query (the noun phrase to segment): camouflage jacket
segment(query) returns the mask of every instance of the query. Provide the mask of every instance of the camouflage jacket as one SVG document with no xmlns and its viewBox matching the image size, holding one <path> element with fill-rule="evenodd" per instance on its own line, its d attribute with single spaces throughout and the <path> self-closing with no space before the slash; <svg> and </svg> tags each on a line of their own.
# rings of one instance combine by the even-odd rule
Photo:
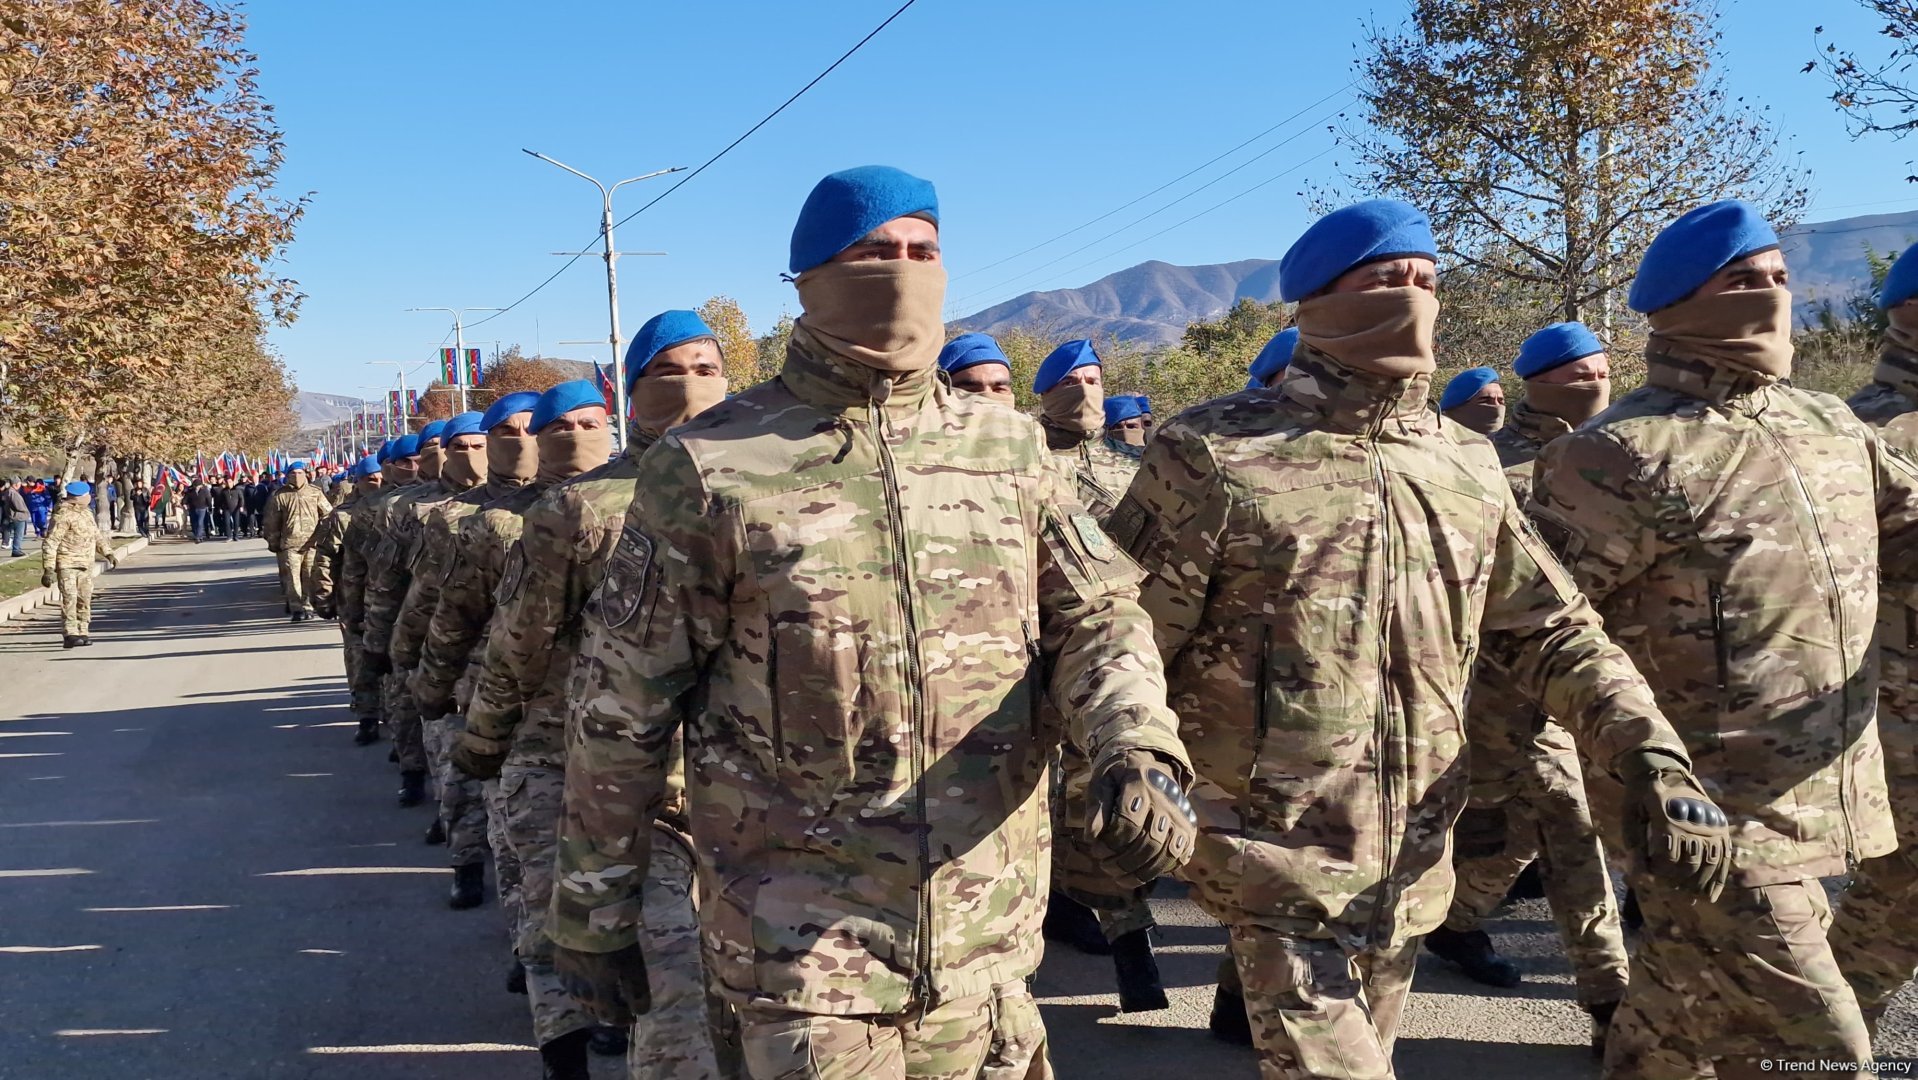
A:
<svg viewBox="0 0 1918 1080">
<path fill-rule="evenodd" d="M 1112 439 L 1099 436 L 1086 436 L 1041 424 L 1048 446 L 1055 458 L 1055 464 L 1076 486 L 1077 501 L 1102 522 L 1107 519 L 1126 491 L 1140 465 L 1140 450 Z"/>
<path fill-rule="evenodd" d="M 42 557 L 43 572 L 49 573 L 64 570 L 91 570 L 95 558 L 109 559 L 111 550 L 106 538 L 101 535 L 92 511 L 84 501 L 63 499 L 55 507 L 48 530 L 43 540 Z"/>
<path fill-rule="evenodd" d="M 593 600 L 569 698 L 567 778 L 550 933 L 564 947 L 603 952 L 631 941 L 638 922 L 650 831 L 666 790 L 674 735 L 684 723 L 691 833 L 701 857 L 703 935 L 710 969 L 727 990 L 775 1006 L 831 1014 L 897 1013 L 913 1002 L 983 993 L 1036 969 L 1049 870 L 1046 769 L 1061 732 L 1044 729 L 1037 703 L 1048 692 L 1090 755 L 1144 747 L 1185 770 L 1148 621 L 1134 599 L 1138 574 L 1061 479 L 1034 423 L 1016 411 L 947 390 L 928 370 L 889 379 L 793 349 L 779 378 L 747 390 L 668 434 L 639 462 L 643 478 Z"/>
<path fill-rule="evenodd" d="M 1538 459 L 1531 515 L 1643 673 L 1691 752 L 1701 784 L 1733 821 L 1735 874 L 1743 884 L 1758 885 L 1843 873 L 1849 859 L 1891 851 L 1893 835 L 1875 715 L 1877 666 L 1871 650 L 1881 565 L 1894 580 L 1910 580 L 1918 536 L 1918 473 L 1834 398 L 1736 371 L 1650 354 L 1647 382 L 1574 433 L 1548 446 Z M 1588 788 L 1601 821 L 1615 816 L 1616 786 L 1588 775 Z"/>
<path fill-rule="evenodd" d="M 1683 752 L 1644 684 L 1547 550 L 1527 528 L 1485 439 L 1425 408 L 1430 377 L 1393 381 L 1363 375 L 1302 346 L 1280 388 L 1242 391 L 1192 408 L 1159 431 L 1111 528 L 1147 572 L 1140 600 L 1153 619 L 1184 741 L 1192 754 L 1202 837 L 1183 874 L 1212 913 L 1228 924 L 1250 922 L 1304 936 L 1330 936 L 1356 949 L 1389 947 L 1439 926 L 1453 893 L 1450 830 L 1467 797 L 1464 712 L 1467 684 L 1482 646 L 1508 653 L 1515 685 L 1562 716 L 1599 763 L 1647 745 Z"/>
<path fill-rule="evenodd" d="M 340 572 L 346 534 L 355 508 L 361 500 L 361 493 L 356 491 L 331 510 L 304 545 L 314 552 L 307 582 L 307 595 L 315 610 L 325 617 L 339 614 L 337 603 Z"/>
<path fill-rule="evenodd" d="M 489 504 L 526 485 L 520 482 L 489 480 L 430 507 L 420 523 L 409 568 L 409 584 L 388 640 L 389 655 L 396 671 L 409 671 L 419 664 L 426 631 L 436 610 L 443 586 L 454 570 L 457 558 L 457 536 L 461 522 Z"/>
<path fill-rule="evenodd" d="M 442 480 L 414 484 L 404 495 L 384 503 L 384 529 L 378 545 L 369 559 L 364 605 L 364 647 L 368 653 L 390 655 L 392 632 L 411 581 L 414 561 L 418 556 L 423 523 L 432 510 L 459 494 Z"/>
<path fill-rule="evenodd" d="M 490 740 L 495 751 L 510 752 L 513 761 L 546 768 L 565 767 L 566 681 L 579 650 L 582 612 L 589 592 L 597 586 L 633 498 L 639 457 L 656 439 L 641 435 L 629 438 L 626 451 L 614 461 L 554 486 L 526 511 L 522 535 L 511 551 L 473 695 L 465 720 L 471 738 Z"/>
<path fill-rule="evenodd" d="M 419 663 L 408 685 L 424 715 L 444 715 L 453 702 L 455 688 L 469 668 L 480 661 L 489 622 L 496 608 L 495 596 L 509 551 L 523 530 L 523 514 L 550 485 L 537 480 L 481 507 L 479 511 L 461 520 L 455 537 L 451 572 L 444 581 L 423 637 Z"/>
<path fill-rule="evenodd" d="M 373 561 L 386 527 L 386 512 L 391 503 L 414 488 L 418 484 L 402 484 L 391 487 L 382 487 L 359 500 L 344 533 L 336 607 L 342 621 L 351 632 L 360 633 L 364 629 L 365 591 L 371 575 Z"/>
<path fill-rule="evenodd" d="M 1505 469 L 1516 502 L 1521 508 L 1530 503 L 1532 464 L 1545 445 L 1571 432 L 1573 427 L 1562 418 L 1535 410 L 1523 399 L 1510 408 L 1506 423 L 1491 434 L 1490 441 L 1498 456 L 1500 466 Z"/>
<path fill-rule="evenodd" d="M 296 552 L 302 549 L 315 533 L 321 521 L 332 510 L 325 493 L 318 487 L 310 483 L 299 489 L 283 488 L 273 495 L 267 506 L 262 525 L 262 534 L 270 550 Z"/>
</svg>

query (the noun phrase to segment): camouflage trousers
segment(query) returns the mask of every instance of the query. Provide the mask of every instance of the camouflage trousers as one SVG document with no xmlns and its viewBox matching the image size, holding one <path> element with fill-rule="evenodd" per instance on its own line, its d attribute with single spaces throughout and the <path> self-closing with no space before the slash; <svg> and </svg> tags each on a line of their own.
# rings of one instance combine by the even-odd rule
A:
<svg viewBox="0 0 1918 1080">
<path fill-rule="evenodd" d="M 365 670 L 362 662 L 364 654 L 362 630 L 343 619 L 341 623 L 345 656 L 344 665 L 348 682 L 351 711 L 356 719 L 382 721 L 384 716 L 378 677 Z"/>
<path fill-rule="evenodd" d="M 1630 878 L 1646 922 L 1632 968 L 1630 988 L 1612 1023 L 1606 1047 L 1605 1077 L 1656 1080 L 1726 1076 L 1759 1076 L 1764 1060 L 1869 1063 L 1872 1059 L 1868 1030 L 1826 938 L 1832 915 L 1823 886 L 1816 878 L 1762 886 L 1729 885 L 1716 903 L 1683 895 L 1644 874 Z"/>
<path fill-rule="evenodd" d="M 1918 852 L 1908 847 L 1886 856 L 1865 860 L 1857 868 L 1848 889 L 1842 895 L 1828 935 L 1833 955 L 1856 997 L 1869 1025 L 1874 1026 L 1891 998 L 1918 972 Z"/>
<path fill-rule="evenodd" d="M 1061 743 L 1050 777 L 1050 804 L 1053 841 L 1055 845 L 1081 843 L 1090 813 L 1087 803 L 1092 762 L 1067 739 Z M 1146 897 L 1149 889 L 1130 894 L 1119 907 L 1091 907 L 1106 941 L 1112 942 L 1130 933 L 1157 927 Z M 1054 859 L 1052 889 L 1063 892 L 1065 883 L 1060 874 L 1062 860 Z"/>
<path fill-rule="evenodd" d="M 481 800 L 484 811 L 487 843 L 493 854 L 494 878 L 501 911 L 506 915 L 509 934 L 516 934 L 523 909 L 519 862 L 504 833 L 505 813 L 500 799 L 498 779 L 481 781 Z"/>
<path fill-rule="evenodd" d="M 282 550 L 276 554 L 285 608 L 290 613 L 310 613 L 314 610 L 308 598 L 307 583 L 316 553 L 311 548 L 303 550 Z"/>
<path fill-rule="evenodd" d="M 1414 972 L 1419 937 L 1389 949 L 1351 955 L 1331 940 L 1290 937 L 1260 926 L 1229 926 L 1231 958 L 1236 962 L 1264 1080 L 1385 1080 L 1393 1077 L 1392 1050 Z"/>
<path fill-rule="evenodd" d="M 744 1074 L 754 1080 L 1047 1080 L 1053 1075 L 1046 1051 L 1045 1031 L 1038 1008 L 1024 981 L 996 986 L 991 993 L 938 1002 L 927 1009 L 893 1015 L 853 1016 L 807 1014 L 746 1003 L 739 1005 Z"/>
<path fill-rule="evenodd" d="M 651 1008 L 632 1025 L 627 1058 L 628 1080 L 721 1080 L 738 1074 L 737 1032 L 732 1029 L 732 1009 L 713 992 L 706 973 L 695 901 L 695 867 L 689 839 L 667 825 L 657 822 L 642 897 L 642 944 L 650 987 Z"/>
<path fill-rule="evenodd" d="M 439 816 L 447 835 L 450 865 L 461 866 L 484 862 L 488 847 L 488 823 L 479 780 L 467 776 L 453 765 L 450 752 L 464 729 L 463 715 L 450 714 L 439 718 L 422 721 L 422 735 L 438 797 Z"/>
<path fill-rule="evenodd" d="M 527 970 L 527 985 L 536 1037 L 542 1045 L 564 1034 L 596 1025 L 594 1020 L 564 989 L 552 965 L 553 945 L 544 928 L 553 890 L 553 873 L 565 779 L 563 770 L 515 764 L 509 760 L 498 779 L 503 838 L 517 860 L 520 892 L 517 924 L 515 928 L 515 953 Z"/>
<path fill-rule="evenodd" d="M 419 710 L 401 674 L 389 673 L 380 677 L 379 683 L 384 720 L 393 743 L 399 767 L 404 772 L 427 771 L 428 763 L 424 747 L 422 724 Z"/>
<path fill-rule="evenodd" d="M 93 585 L 90 568 L 62 568 L 57 571 L 56 583 L 61 607 L 63 631 L 65 636 L 79 636 L 89 634 Z"/>
<path fill-rule="evenodd" d="M 1569 732 L 1552 723 L 1528 746 L 1514 778 L 1518 792 L 1503 805 L 1508 818 L 1504 851 L 1492 856 L 1455 861 L 1456 891 L 1444 925 L 1454 931 L 1473 931 L 1500 905 L 1524 868 L 1542 855 L 1545 893 L 1576 977 L 1578 1001 L 1585 1007 L 1614 1003 L 1622 998 L 1629 980 L 1629 967 L 1617 905 L 1601 839 L 1588 805 L 1577 751 Z"/>
</svg>

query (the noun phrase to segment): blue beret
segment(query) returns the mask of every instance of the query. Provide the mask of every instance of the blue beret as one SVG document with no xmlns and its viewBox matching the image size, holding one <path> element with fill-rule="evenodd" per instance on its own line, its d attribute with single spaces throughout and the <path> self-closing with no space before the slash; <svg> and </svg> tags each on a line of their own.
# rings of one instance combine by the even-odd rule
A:
<svg viewBox="0 0 1918 1080">
<path fill-rule="evenodd" d="M 286 470 L 289 474 L 293 471 L 310 471 L 308 464 L 304 461 L 294 461 L 287 465 Z"/>
<path fill-rule="evenodd" d="M 1251 385 L 1262 387 L 1272 378 L 1288 367 L 1298 344 L 1300 333 L 1296 327 L 1290 327 L 1276 334 L 1257 354 L 1250 366 Z"/>
<path fill-rule="evenodd" d="M 1897 258 L 1888 272 L 1879 296 L 1878 307 L 1887 310 L 1900 304 L 1918 294 L 1918 253 L 1918 244 L 1912 244 Z"/>
<path fill-rule="evenodd" d="M 1498 382 L 1500 377 L 1494 367 L 1482 366 L 1464 370 L 1450 379 L 1442 392 L 1439 403 L 1441 411 L 1448 411 L 1467 403 L 1485 388 Z"/>
<path fill-rule="evenodd" d="M 389 461 L 420 456 L 421 436 L 417 434 L 407 434 L 397 438 L 394 442 Z"/>
<path fill-rule="evenodd" d="M 381 463 L 375 455 L 370 454 L 363 457 L 352 471 L 356 475 L 362 477 L 381 474 L 382 470 Z"/>
<path fill-rule="evenodd" d="M 1144 398 L 1134 395 L 1119 395 L 1105 399 L 1104 405 L 1105 426 L 1112 427 L 1124 421 L 1142 416 L 1145 411 L 1140 405 Z"/>
<path fill-rule="evenodd" d="M 1152 411 L 1149 399 L 1146 395 L 1132 395 L 1138 403 L 1141 415 L 1149 415 Z"/>
<path fill-rule="evenodd" d="M 457 436 L 485 433 L 482 424 L 483 414 L 477 411 L 470 411 L 454 415 L 448 420 L 444 429 L 440 434 L 439 440 L 442 447 L 448 446 Z"/>
<path fill-rule="evenodd" d="M 1716 272 L 1737 259 L 1779 246 L 1779 239 L 1757 209 L 1740 200 L 1727 199 L 1693 209 L 1663 229 L 1647 247 L 1628 295 L 1628 305 L 1635 311 L 1646 315 L 1682 301 L 1705 283 Z"/>
<path fill-rule="evenodd" d="M 1419 256 L 1436 260 L 1436 241 L 1425 213 L 1400 200 L 1382 199 L 1360 202 L 1325 215 L 1308 228 L 1282 257 L 1280 268 L 1280 292 L 1284 302 L 1296 302 L 1328 286 L 1347 271 L 1362 265 L 1391 258 Z"/>
<path fill-rule="evenodd" d="M 531 411 L 539 400 L 540 394 L 534 391 L 522 391 L 506 395 L 496 400 L 485 412 L 480 421 L 481 430 L 490 432 L 491 429 L 517 413 Z"/>
<path fill-rule="evenodd" d="M 384 463 L 391 460 L 392 454 L 396 441 L 390 438 L 384 441 L 374 456 L 379 463 Z"/>
<path fill-rule="evenodd" d="M 74 481 L 65 485 L 64 491 L 67 496 L 76 497 L 89 495 L 92 489 L 90 484 L 84 481 Z"/>
<path fill-rule="evenodd" d="M 587 406 L 605 406 L 605 399 L 601 391 L 593 382 L 583 379 L 559 383 L 542 394 L 535 406 L 529 424 L 529 430 L 536 433 L 558 417 L 575 409 Z"/>
<path fill-rule="evenodd" d="M 632 340 L 625 358 L 625 379 L 629 394 L 635 381 L 654 357 L 660 352 L 686 342 L 703 338 L 717 339 L 713 331 L 697 313 L 689 310 L 668 310 L 654 316 L 643 324 Z"/>
<path fill-rule="evenodd" d="M 939 354 L 938 365 L 949 374 L 982 364 L 995 363 L 1010 367 L 1010 363 L 995 339 L 985 333 L 965 333 L 948 342 Z"/>
<path fill-rule="evenodd" d="M 1532 334 L 1525 340 L 1513 365 L 1514 371 L 1520 378 L 1527 379 L 1582 358 L 1603 352 L 1604 346 L 1590 329 L 1578 322 L 1563 322 L 1548 326 Z"/>
<path fill-rule="evenodd" d="M 1051 352 L 1042 362 L 1036 372 L 1032 390 L 1036 394 L 1042 394 L 1054 388 L 1070 372 L 1084 366 L 1098 366 L 1102 363 L 1089 340 L 1078 339 L 1064 343 Z"/>
<path fill-rule="evenodd" d="M 422 446 L 438 441 L 447 424 L 447 420 L 436 420 L 427 424 L 418 432 Z"/>
<path fill-rule="evenodd" d="M 825 263 L 870 232 L 889 221 L 914 214 L 924 214 L 937 226 L 939 205 L 933 184 L 889 166 L 861 166 L 828 175 L 815 186 L 803 205 L 791 239 L 789 270 L 794 276 Z"/>
</svg>

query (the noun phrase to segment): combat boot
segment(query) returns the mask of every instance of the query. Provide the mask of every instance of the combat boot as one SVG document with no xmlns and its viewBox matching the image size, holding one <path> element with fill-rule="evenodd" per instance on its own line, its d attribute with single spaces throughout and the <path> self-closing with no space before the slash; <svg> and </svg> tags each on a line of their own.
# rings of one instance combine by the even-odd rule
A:
<svg viewBox="0 0 1918 1080">
<path fill-rule="evenodd" d="M 361 746 L 369 745 L 377 741 L 379 737 L 377 720 L 369 719 L 359 719 L 358 728 L 353 740 L 354 745 Z"/>
<path fill-rule="evenodd" d="M 563 1035 L 540 1046 L 544 1080 L 591 1080 L 588 1058 L 588 1043 L 592 1034 L 592 1029 L 581 1029 Z"/>
<path fill-rule="evenodd" d="M 454 867 L 454 881 L 449 895 L 448 906 L 455 910 L 463 910 L 480 906 L 484 900 L 484 862 L 475 862 Z"/>
<path fill-rule="evenodd" d="M 87 647 L 91 645 L 90 637 L 84 633 L 75 637 L 75 645 L 79 647 Z"/>
<path fill-rule="evenodd" d="M 594 1054 L 602 1057 L 624 1055 L 628 1046 L 628 1031 L 623 1028 L 603 1025 L 594 1029 L 588 1042 L 589 1050 Z"/>
<path fill-rule="evenodd" d="M 437 814 L 424 836 L 424 843 L 430 846 L 437 846 L 446 844 L 448 839 L 443 820 Z"/>
<path fill-rule="evenodd" d="M 1107 941 L 1092 910 L 1067 896 L 1059 890 L 1054 890 L 1050 895 L 1042 926 L 1043 938 L 1069 945 L 1089 955 L 1112 955 L 1112 945 Z"/>
<path fill-rule="evenodd" d="M 1619 1005 L 1617 1001 L 1593 1004 L 1586 1008 L 1593 1020 L 1592 1052 L 1595 1059 L 1603 1060 L 1607 1037 L 1613 1017 Z"/>
<path fill-rule="evenodd" d="M 1215 989 L 1215 997 L 1208 1025 L 1212 1034 L 1218 1040 L 1232 1045 L 1251 1046 L 1253 1041 L 1245 1000 L 1242 995 L 1229 990 L 1224 985 Z"/>
<path fill-rule="evenodd" d="M 1119 1008 L 1122 1013 L 1153 1011 L 1170 1008 L 1152 948 L 1149 929 L 1139 929 L 1123 935 L 1111 943 L 1119 994 Z"/>
<path fill-rule="evenodd" d="M 401 772 L 402 786 L 398 794 L 398 804 L 403 807 L 411 807 L 419 804 L 424 800 L 426 775 L 424 770 L 405 770 Z"/>
<path fill-rule="evenodd" d="M 77 635 L 63 635 L 63 648 L 70 649 L 77 647 L 79 640 Z"/>
<path fill-rule="evenodd" d="M 1461 932 L 1441 926 L 1426 936 L 1424 944 L 1426 949 L 1458 966 L 1468 978 L 1485 985 L 1506 989 L 1515 988 L 1522 983 L 1522 975 L 1517 966 L 1497 953 L 1488 934 L 1483 929 Z"/>
<path fill-rule="evenodd" d="M 506 989 L 509 994 L 527 995 L 526 969 L 516 958 L 511 965 L 506 983 Z"/>
</svg>

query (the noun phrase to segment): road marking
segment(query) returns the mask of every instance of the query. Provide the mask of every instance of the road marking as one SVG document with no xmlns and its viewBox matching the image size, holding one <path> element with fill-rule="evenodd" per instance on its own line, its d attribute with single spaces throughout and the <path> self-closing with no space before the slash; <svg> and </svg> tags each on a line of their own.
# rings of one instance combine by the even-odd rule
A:
<svg viewBox="0 0 1918 1080">
<path fill-rule="evenodd" d="M 356 1046 L 323 1046 L 309 1047 L 306 1052 L 310 1054 L 332 1055 L 385 1053 L 394 1054 L 458 1053 L 477 1052 L 529 1052 L 537 1049 L 531 1045 L 494 1043 L 455 1043 L 451 1044 L 399 1044 Z"/>
<path fill-rule="evenodd" d="M 359 727 L 359 722 L 355 720 L 310 724 L 304 726 L 309 729 L 332 728 L 355 727 Z"/>
<path fill-rule="evenodd" d="M 260 877 L 295 877 L 424 874 L 452 874 L 451 867 L 363 867 L 318 867 L 256 874 Z"/>
<path fill-rule="evenodd" d="M 285 775 L 291 778 L 316 778 L 329 777 L 335 774 L 331 773 L 294 773 Z"/>
<path fill-rule="evenodd" d="M 168 1029 L 60 1029 L 52 1033 L 57 1037 L 81 1037 L 131 1035 L 150 1035 L 167 1033 Z"/>
<path fill-rule="evenodd" d="M 215 904 L 205 905 L 163 905 L 120 907 L 95 907 L 83 908 L 82 912 L 93 913 L 173 912 L 230 910 L 233 905 Z"/>
<path fill-rule="evenodd" d="M 112 729 L 116 733 L 142 732 L 146 729 L 138 727 L 134 727 L 132 728 L 124 728 Z"/>
<path fill-rule="evenodd" d="M 64 756 L 64 754 L 59 752 L 38 752 L 36 753 L 0 753 L 0 759 L 15 759 L 40 758 L 58 756 Z"/>
<path fill-rule="evenodd" d="M 0 879 L 14 878 L 55 877 L 91 875 L 93 871 L 80 868 L 59 868 L 55 869 L 20 869 L 10 870 L 0 869 Z"/>
<path fill-rule="evenodd" d="M 102 950 L 103 946 L 95 944 L 93 945 L 44 946 L 0 946 L 0 953 L 13 954 L 40 954 L 97 951 Z"/>
<path fill-rule="evenodd" d="M 278 730 L 297 730 L 302 725 L 296 724 L 282 724 L 280 725 L 274 725 L 274 728 Z"/>
<path fill-rule="evenodd" d="M 36 777 L 26 778 L 31 781 L 56 780 L 66 779 L 64 776 L 40 776 Z"/>
<path fill-rule="evenodd" d="M 340 956 L 345 955 L 344 951 L 325 949 L 302 949 L 298 951 L 303 954 L 314 955 Z"/>
<path fill-rule="evenodd" d="M 48 736 L 63 736 L 72 735 L 72 732 L 54 731 L 0 731 L 0 738 L 14 738 Z"/>
<path fill-rule="evenodd" d="M 0 823 L 0 829 L 43 827 L 65 827 L 110 826 L 155 823 L 160 819 L 106 819 L 102 820 L 69 820 L 17 823 Z"/>
</svg>

